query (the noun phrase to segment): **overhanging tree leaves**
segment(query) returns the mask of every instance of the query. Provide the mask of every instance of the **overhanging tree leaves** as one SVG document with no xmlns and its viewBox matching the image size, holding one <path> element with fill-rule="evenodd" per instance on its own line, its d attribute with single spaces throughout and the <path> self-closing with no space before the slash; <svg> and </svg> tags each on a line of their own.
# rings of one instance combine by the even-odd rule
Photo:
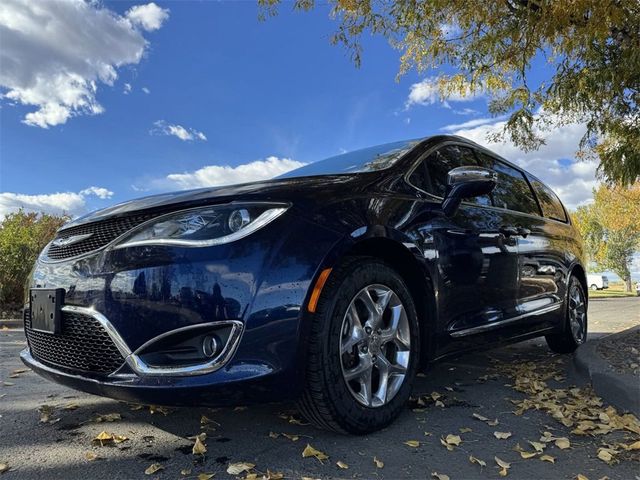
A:
<svg viewBox="0 0 640 480">
<path fill-rule="evenodd" d="M 574 222 L 578 227 L 582 235 L 589 260 L 594 263 L 598 270 L 613 270 L 626 284 L 627 291 L 631 291 L 631 279 L 630 266 L 634 255 L 640 248 L 640 183 L 629 188 L 601 186 L 594 194 L 594 203 L 579 207 L 572 217 Z"/>
<path fill-rule="evenodd" d="M 534 149 L 542 145 L 544 130 L 577 121 L 586 123 L 587 130 L 580 144 L 579 155 L 599 157 L 599 173 L 607 180 L 624 185 L 632 184 L 640 178 L 640 4 L 637 0 L 500 0 L 484 2 L 468 0 L 329 0 L 339 25 L 331 41 L 348 47 L 356 66 L 360 64 L 363 53 L 361 38 L 366 31 L 385 37 L 401 52 L 400 75 L 412 68 L 423 71 L 449 65 L 458 69 L 458 74 L 439 77 L 440 95 L 483 93 L 491 97 L 490 111 L 495 114 L 511 114 L 502 133 L 524 150 Z M 541 84 L 530 84 L 531 64 L 537 58 L 546 59 L 552 73 Z M 266 15 L 274 15 L 281 0 L 257 0 Z M 315 0 L 296 0 L 295 9 L 308 10 L 315 8 Z"/>
</svg>

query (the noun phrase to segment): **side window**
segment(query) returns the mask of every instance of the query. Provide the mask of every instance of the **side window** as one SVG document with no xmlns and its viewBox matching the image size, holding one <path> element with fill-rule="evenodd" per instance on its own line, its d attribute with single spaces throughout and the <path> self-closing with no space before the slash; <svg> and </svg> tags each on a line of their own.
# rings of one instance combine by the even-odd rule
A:
<svg viewBox="0 0 640 480">
<path fill-rule="evenodd" d="M 483 165 L 494 170 L 498 175 L 498 183 L 492 192 L 494 206 L 502 208 L 539 216 L 540 211 L 530 187 L 522 172 L 482 152 L 477 153 Z"/>
<path fill-rule="evenodd" d="M 541 182 L 535 178 L 528 176 L 530 182 L 541 206 L 543 214 L 546 218 L 549 218 L 563 222 L 567 222 L 567 219 L 565 211 L 560 201 L 553 191 Z"/>
<path fill-rule="evenodd" d="M 439 197 L 444 197 L 447 189 L 447 173 L 454 168 L 462 166 L 477 166 L 478 163 L 471 149 L 465 147 L 454 145 L 446 145 L 433 152 L 426 157 L 411 175 L 409 179 L 413 185 L 427 192 Z M 465 200 L 474 203 L 484 205 L 492 205 L 489 196 L 485 196 L 472 198 Z"/>
</svg>

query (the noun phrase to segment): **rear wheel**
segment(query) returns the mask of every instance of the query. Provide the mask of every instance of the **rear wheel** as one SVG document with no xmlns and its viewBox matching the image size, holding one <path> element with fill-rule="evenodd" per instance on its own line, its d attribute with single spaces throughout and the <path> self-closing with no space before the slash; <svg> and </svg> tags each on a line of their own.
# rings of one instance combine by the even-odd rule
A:
<svg viewBox="0 0 640 480">
<path fill-rule="evenodd" d="M 350 257 L 340 266 L 333 270 L 324 288 L 315 313 L 311 317 L 312 322 L 305 389 L 299 404 L 301 411 L 305 417 L 319 427 L 344 433 L 365 434 L 385 427 L 401 413 L 410 394 L 417 367 L 419 352 L 419 337 L 416 310 L 412 299 L 402 279 L 391 267 L 379 260 L 367 257 Z"/>
<path fill-rule="evenodd" d="M 592 284 L 590 288 L 593 291 L 597 291 L 598 289 L 597 285 L 596 284 Z"/>
<path fill-rule="evenodd" d="M 565 321 L 562 332 L 545 336 L 547 342 L 552 351 L 559 353 L 573 353 L 587 338 L 587 329 L 588 325 L 586 296 L 583 288 L 577 277 L 573 276 L 570 278 L 565 311 Z"/>
</svg>

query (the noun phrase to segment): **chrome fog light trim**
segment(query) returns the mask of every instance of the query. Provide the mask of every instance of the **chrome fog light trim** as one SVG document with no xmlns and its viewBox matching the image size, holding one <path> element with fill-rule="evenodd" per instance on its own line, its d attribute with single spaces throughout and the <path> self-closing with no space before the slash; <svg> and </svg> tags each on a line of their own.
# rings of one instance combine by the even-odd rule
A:
<svg viewBox="0 0 640 480">
<path fill-rule="evenodd" d="M 231 358 L 238 346 L 243 330 L 243 322 L 236 320 L 227 320 L 203 323 L 171 330 L 149 340 L 133 353 L 117 330 L 105 316 L 92 307 L 82 307 L 70 305 L 62 306 L 62 311 L 81 314 L 94 318 L 102 325 L 131 369 L 139 376 L 187 376 L 207 374 L 222 368 Z M 155 342 L 175 333 L 192 329 L 213 329 L 221 327 L 231 327 L 231 332 L 227 341 L 218 354 L 207 362 L 181 367 L 155 367 L 146 364 L 137 354 Z"/>
</svg>

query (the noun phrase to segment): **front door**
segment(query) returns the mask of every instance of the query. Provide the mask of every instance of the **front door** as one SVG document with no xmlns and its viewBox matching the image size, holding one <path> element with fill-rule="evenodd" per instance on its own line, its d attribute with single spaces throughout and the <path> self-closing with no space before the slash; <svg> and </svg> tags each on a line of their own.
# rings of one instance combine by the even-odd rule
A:
<svg viewBox="0 0 640 480">
<path fill-rule="evenodd" d="M 493 208 L 490 196 L 482 196 L 467 200 L 452 217 L 417 214 L 415 228 L 423 242 L 423 248 L 431 267 L 436 285 L 438 317 L 437 335 L 438 355 L 459 347 L 459 341 L 482 342 L 478 338 L 489 338 L 483 335 L 517 314 L 518 268 L 517 239 L 504 234 L 502 226 L 510 223 L 510 213 L 506 210 Z M 423 209 L 427 212 L 432 211 L 445 195 L 447 175 L 450 170 L 459 166 L 478 165 L 478 161 L 469 147 L 452 144 L 446 144 L 429 154 L 409 177 L 409 182 L 425 194 Z"/>
</svg>

